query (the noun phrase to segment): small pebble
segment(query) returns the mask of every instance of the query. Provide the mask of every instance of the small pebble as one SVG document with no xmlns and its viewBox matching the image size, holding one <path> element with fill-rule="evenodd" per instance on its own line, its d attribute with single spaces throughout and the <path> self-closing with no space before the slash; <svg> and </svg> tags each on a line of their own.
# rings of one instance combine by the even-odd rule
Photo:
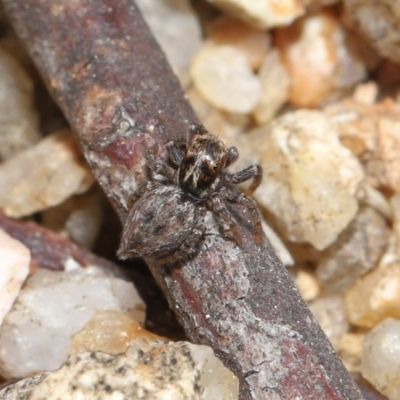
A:
<svg viewBox="0 0 400 400">
<path fill-rule="evenodd" d="M 228 45 L 214 46 L 216 45 L 206 45 L 195 57 L 191 66 L 191 74 L 195 87 L 208 102 L 218 109 L 235 113 L 250 113 L 255 107 L 260 99 L 261 91 L 261 83 L 259 79 L 253 72 L 243 52 L 232 46 Z"/>
<path fill-rule="evenodd" d="M 19 293 L 22 286 L 29 272 L 29 267 L 31 258 L 29 249 L 20 242 L 14 239 L 1 229 L 0 230 L 0 314 L 0 326 L 1 326 L 5 317 L 10 310 Z"/>
<path fill-rule="evenodd" d="M 30 276 L 25 284 L 11 310 L 7 315 L 0 330 L 0 373 L 7 378 L 25 377 L 38 373 L 57 369 L 66 361 L 71 345 L 71 336 L 82 329 L 98 310 L 117 310 L 133 317 L 138 323 L 143 323 L 145 306 L 132 284 L 111 276 L 106 275 L 95 267 L 87 267 L 65 272 L 45 270 L 39 270 Z"/>
<path fill-rule="evenodd" d="M 0 205 L 7 216 L 14 217 L 26 216 L 59 204 L 74 194 L 85 192 L 94 183 L 94 178 L 81 157 L 75 140 L 70 131 L 61 131 L 46 137 L 34 146 L 27 149 L 0 165 Z"/>
<path fill-rule="evenodd" d="M 270 47 L 271 38 L 265 30 L 256 29 L 247 24 L 244 23 L 239 20 L 224 16 L 213 21 L 208 30 L 207 40 L 213 44 L 217 45 L 230 45 L 243 52 L 251 68 L 255 70 L 259 69 Z"/>
<path fill-rule="evenodd" d="M 318 279 L 329 291 L 339 293 L 356 282 L 359 277 L 376 267 L 381 257 L 389 244 L 390 231 L 385 219 L 377 212 L 368 207 L 364 207 L 359 212 L 345 231 L 341 234 L 336 242 L 323 252 L 319 260 L 316 272 Z"/>
<path fill-rule="evenodd" d="M 263 125 L 271 121 L 284 104 L 288 101 L 290 86 L 290 77 L 286 69 L 281 60 L 279 52 L 275 48 L 268 53 L 263 62 L 259 71 L 259 76 L 262 86 L 262 91 L 260 99 L 257 105 L 253 111 L 253 115 L 258 125 Z"/>
<path fill-rule="evenodd" d="M 165 338 L 155 335 L 145 329 L 136 321 L 127 315 L 119 311 L 113 310 L 101 310 L 96 312 L 84 327 L 78 332 L 72 336 L 72 344 L 70 354 L 74 354 L 89 351 L 100 351 L 111 354 L 117 354 L 125 352 L 130 342 L 139 337 L 144 337 L 152 340 L 165 341 Z"/>
<path fill-rule="evenodd" d="M 353 333 L 349 332 L 342 335 L 339 342 L 338 353 L 349 372 L 355 374 L 360 373 L 361 367 L 361 357 L 363 344 L 365 337 L 365 333 Z"/>
<path fill-rule="evenodd" d="M 353 98 L 346 98 L 341 101 L 326 107 L 324 111 L 337 127 L 342 143 L 363 161 L 368 185 L 375 187 L 385 187 L 395 192 L 400 191 L 400 137 L 399 131 L 400 119 L 400 104 L 389 98 L 371 105 L 361 103 Z"/>
<path fill-rule="evenodd" d="M 382 0 L 378 1 L 370 0 L 344 0 L 344 4 L 348 16 L 363 35 L 367 37 L 369 41 L 379 52 L 383 57 L 388 58 L 400 64 L 400 32 L 398 28 L 400 21 L 400 2 L 397 0 Z"/>
<path fill-rule="evenodd" d="M 300 0 L 260 0 L 256 1 L 240 0 L 207 0 L 211 3 L 232 15 L 243 20 L 253 26 L 262 29 L 288 25 L 296 18 L 304 14 L 305 10 L 304 5 L 304 1 Z"/>
<path fill-rule="evenodd" d="M 390 400 L 400 400 L 400 320 L 389 318 L 383 321 L 370 332 L 366 336 L 361 357 L 361 374 L 378 389 L 383 394 Z"/>
<path fill-rule="evenodd" d="M 348 320 L 354 325 L 361 327 L 373 327 L 380 322 L 389 317 L 400 318 L 400 261 L 395 261 L 387 264 L 382 264 L 371 272 L 357 281 L 347 292 L 345 298 L 345 303 Z"/>
<path fill-rule="evenodd" d="M 42 212 L 42 225 L 70 239 L 76 243 L 88 249 L 92 248 L 98 236 L 103 218 L 103 197 L 97 189 L 96 191 L 90 191 L 82 195 L 71 197 L 58 206 L 52 207 Z"/>
<path fill-rule="evenodd" d="M 315 276 L 315 274 L 310 271 L 305 270 L 301 268 L 296 274 L 295 280 L 296 286 L 297 286 L 304 301 L 309 302 L 315 300 L 321 292 L 321 287 L 318 281 Z"/>
<path fill-rule="evenodd" d="M 136 2 L 143 16 L 161 47 L 174 71 L 180 80 L 184 87 L 189 83 L 189 66 L 194 55 L 200 50 L 202 42 L 202 35 L 200 23 L 188 0 L 137 0 Z"/>
<path fill-rule="evenodd" d="M 324 114 L 318 111 L 300 110 L 275 119 L 270 125 L 257 129 L 246 136 L 250 147 L 259 159 L 264 173 L 263 181 L 254 195 L 260 204 L 272 212 L 281 225 L 289 239 L 296 242 L 310 242 L 317 250 L 322 250 L 332 244 L 355 216 L 358 210 L 357 191 L 363 179 L 362 167 L 354 155 L 340 143 L 336 128 Z"/>
<path fill-rule="evenodd" d="M 277 47 L 281 54 L 283 64 L 289 73 L 291 84 L 289 98 L 292 104 L 299 107 L 318 107 L 331 96 L 335 94 L 338 90 L 350 87 L 363 80 L 366 76 L 366 69 L 355 53 L 348 48 L 346 34 L 336 17 L 327 11 L 317 14 L 312 14 L 297 21 L 288 28 L 278 29 L 275 36 Z"/>
<path fill-rule="evenodd" d="M 238 379 L 214 355 L 212 349 L 206 346 L 194 345 L 186 342 L 170 343 L 155 342 L 143 338 L 132 341 L 126 352 L 114 355 L 102 352 L 86 352 L 77 354 L 70 357 L 67 364 L 62 366 L 59 370 L 45 376 L 40 375 L 35 383 L 31 377 L 23 394 L 15 385 L 0 392 L 0 396 L 8 394 L 7 400 L 24 400 L 28 395 L 30 400 L 59 400 L 60 398 L 94 400 L 102 399 L 117 400 L 130 399 L 153 400 L 186 400 L 190 399 L 207 400 L 237 400 L 239 393 Z M 14 393 L 16 397 L 9 397 Z"/>
<path fill-rule="evenodd" d="M 0 150 L 0 160 L 8 160 L 19 152 L 33 145 L 39 141 L 41 137 L 39 130 L 39 116 L 37 111 L 34 107 L 34 85 L 31 79 L 23 68 L 12 55 L 0 47 Z"/>
</svg>

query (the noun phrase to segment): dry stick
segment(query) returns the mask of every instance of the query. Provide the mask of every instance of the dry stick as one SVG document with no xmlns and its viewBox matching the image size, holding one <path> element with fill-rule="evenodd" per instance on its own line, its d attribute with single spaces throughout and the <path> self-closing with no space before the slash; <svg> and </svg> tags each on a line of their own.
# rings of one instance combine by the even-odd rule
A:
<svg viewBox="0 0 400 400">
<path fill-rule="evenodd" d="M 61 271 L 65 270 L 67 263 L 73 260 L 83 266 L 90 266 L 95 265 L 106 273 L 119 277 L 126 276 L 121 268 L 108 260 L 97 256 L 60 235 L 50 230 L 31 221 L 16 220 L 5 216 L 3 212 L 0 212 L 0 228 L 6 232 L 11 236 L 24 244 L 30 250 L 31 258 L 31 264 L 35 267 Z"/>
<path fill-rule="evenodd" d="M 62 109 L 79 138 L 86 157 L 102 187 L 123 221 L 126 217 L 129 198 L 146 176 L 144 156 L 148 148 L 157 148 L 161 157 L 165 156 L 164 144 L 172 139 L 184 139 L 188 125 L 197 119 L 176 79 L 132 0 L 3 0 L 17 32 L 24 41 L 50 91 Z M 217 235 L 213 218 L 206 219 L 209 232 L 197 257 L 179 268 L 165 268 L 165 261 L 146 260 L 192 342 L 210 345 L 227 366 L 239 377 L 241 384 L 241 399 L 342 399 L 355 400 L 363 398 L 352 378 L 347 372 L 300 296 L 289 276 L 266 239 L 261 248 L 256 245 L 242 208 L 235 205 L 234 210 L 239 221 L 243 244 L 241 248 Z"/>
</svg>

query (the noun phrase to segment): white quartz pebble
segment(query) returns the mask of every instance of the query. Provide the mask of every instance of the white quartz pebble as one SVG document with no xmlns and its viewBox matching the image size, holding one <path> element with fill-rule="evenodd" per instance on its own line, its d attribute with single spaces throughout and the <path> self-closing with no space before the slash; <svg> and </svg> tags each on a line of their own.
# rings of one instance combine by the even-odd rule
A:
<svg viewBox="0 0 400 400">
<path fill-rule="evenodd" d="M 0 331 L 0 372 L 5 378 L 18 377 L 26 377 L 33 374 L 58 369 L 66 360 L 71 344 L 71 336 L 83 328 L 96 311 L 105 309 L 121 311 L 131 316 L 141 324 L 144 320 L 144 305 L 132 284 L 117 278 L 106 275 L 96 267 L 80 268 L 67 272 L 40 270 L 30 276 L 14 305 L 4 321 Z"/>
<path fill-rule="evenodd" d="M 388 318 L 374 328 L 365 338 L 361 360 L 361 369 L 362 375 L 376 387 L 380 391 L 391 400 L 396 400 L 400 399 L 400 320 L 396 319 Z"/>
</svg>

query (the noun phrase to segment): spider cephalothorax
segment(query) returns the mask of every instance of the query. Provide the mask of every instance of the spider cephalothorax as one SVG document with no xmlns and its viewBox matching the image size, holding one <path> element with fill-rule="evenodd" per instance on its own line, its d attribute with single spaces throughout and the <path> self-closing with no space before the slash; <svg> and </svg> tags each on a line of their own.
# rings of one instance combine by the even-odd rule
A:
<svg viewBox="0 0 400 400">
<path fill-rule="evenodd" d="M 152 179 L 140 188 L 135 197 L 135 201 L 129 213 L 123 232 L 118 254 L 120 258 L 139 257 L 161 257 L 172 255 L 179 259 L 190 258 L 194 256 L 205 233 L 204 217 L 207 210 L 212 211 L 222 236 L 241 245 L 241 240 L 236 223 L 227 207 L 226 202 L 243 204 L 249 212 L 257 243 L 262 241 L 261 221 L 254 202 L 251 198 L 244 194 L 233 190 L 232 185 L 254 179 L 246 194 L 251 194 L 259 185 L 262 175 L 260 166 L 252 165 L 236 173 L 230 174 L 226 168 L 238 159 L 238 150 L 234 147 L 227 148 L 223 142 L 200 125 L 191 125 L 188 130 L 188 139 L 186 144 L 178 144 L 174 141 L 167 143 L 170 165 L 156 159 L 153 154 L 148 155 L 147 162 Z"/>
</svg>

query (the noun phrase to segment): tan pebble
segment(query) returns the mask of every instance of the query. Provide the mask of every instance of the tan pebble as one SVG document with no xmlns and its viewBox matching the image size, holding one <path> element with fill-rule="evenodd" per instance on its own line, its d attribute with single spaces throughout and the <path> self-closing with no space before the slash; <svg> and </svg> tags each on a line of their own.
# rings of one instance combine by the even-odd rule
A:
<svg viewBox="0 0 400 400">
<path fill-rule="evenodd" d="M 372 81 L 369 82 L 357 85 L 354 91 L 353 95 L 353 99 L 359 103 L 366 105 L 371 105 L 375 103 L 378 93 L 378 87 L 376 83 Z"/>
<path fill-rule="evenodd" d="M 297 286 L 304 301 L 311 301 L 316 299 L 320 292 L 321 288 L 314 274 L 308 271 L 303 270 L 299 270 L 296 276 L 295 282 Z"/>
<path fill-rule="evenodd" d="M 386 57 L 400 64 L 400 32 L 398 28 L 400 20 L 400 2 L 397 0 L 382 0 L 378 1 L 370 0 L 344 0 L 345 7 L 348 17 L 352 20 L 354 24 L 369 40 L 380 53 L 384 57 Z"/>
<path fill-rule="evenodd" d="M 400 320 L 397 319 L 387 318 L 366 335 L 363 345 L 361 360 L 361 372 L 364 378 L 368 380 L 373 385 L 390 400 L 398 400 L 400 397 Z"/>
<path fill-rule="evenodd" d="M 358 209 L 356 194 L 364 177 L 362 167 L 354 155 L 340 143 L 336 128 L 322 112 L 302 110 L 289 113 L 275 119 L 269 126 L 258 128 L 249 134 L 249 142 L 256 156 L 260 159 L 264 174 L 264 179 L 255 193 L 256 199 L 273 214 L 290 240 L 298 242 L 310 242 L 316 249 L 321 250 L 333 243 L 354 217 Z"/>
<path fill-rule="evenodd" d="M 246 57 L 251 68 L 255 70 L 259 68 L 269 49 L 271 39 L 268 33 L 264 30 L 257 29 L 239 20 L 224 16 L 214 21 L 209 28 L 207 38 L 210 42 L 216 45 L 230 45 L 243 52 Z"/>
<path fill-rule="evenodd" d="M 279 52 L 275 49 L 270 51 L 264 60 L 259 72 L 259 76 L 262 84 L 262 93 L 259 101 L 253 112 L 253 115 L 258 125 L 262 125 L 271 121 L 279 110 L 287 101 L 289 97 L 290 83 L 290 77 L 286 69 L 282 63 Z"/>
<path fill-rule="evenodd" d="M 326 288 L 332 292 L 340 293 L 341 292 L 355 283 L 357 279 L 375 267 L 388 246 L 389 241 L 390 231 L 385 219 L 376 211 L 368 207 L 362 207 L 351 223 L 339 237 L 337 241 L 322 253 L 318 263 L 316 273 L 319 280 Z"/>
<path fill-rule="evenodd" d="M 304 14 L 305 10 L 304 1 L 300 0 L 260 0 L 256 1 L 242 0 L 207 0 L 211 3 L 214 4 L 230 14 L 245 21 L 254 26 L 260 28 L 273 28 L 273 27 L 289 25 L 294 19 Z"/>
<path fill-rule="evenodd" d="M 84 327 L 81 331 L 73 335 L 72 340 L 72 345 L 70 350 L 70 354 L 80 353 L 86 351 L 100 351 L 112 354 L 116 354 L 124 352 L 132 340 L 141 337 L 153 340 L 158 340 L 167 341 L 163 337 L 155 335 L 143 328 L 135 321 L 130 317 L 118 311 L 112 310 L 103 310 L 97 312 Z"/>
<path fill-rule="evenodd" d="M 80 155 L 75 139 L 70 131 L 61 131 L 48 136 L 34 146 L 20 153 L 0 166 L 0 205 L 8 216 L 17 217 L 25 216 L 59 204 L 72 195 L 85 192 L 94 182 L 93 176 Z"/>
<path fill-rule="evenodd" d="M 396 192 L 400 191 L 400 138 L 400 104 L 395 102 L 391 99 L 386 99 L 381 102 L 370 105 L 363 104 L 351 98 L 347 98 L 339 102 L 326 107 L 324 111 L 337 126 L 342 142 L 363 161 L 368 184 L 374 187 L 385 187 Z"/>
<path fill-rule="evenodd" d="M 392 262 L 379 267 L 362 278 L 351 287 L 346 294 L 345 299 L 346 310 L 349 321 L 354 325 L 362 327 L 372 327 L 388 317 L 400 318 L 400 262 Z"/>
<path fill-rule="evenodd" d="M 282 56 L 283 63 L 289 72 L 291 83 L 291 88 L 289 97 L 291 102 L 298 107 L 318 107 L 339 89 L 350 87 L 365 78 L 366 72 L 362 62 L 346 46 L 346 35 L 336 17 L 327 11 L 300 19 L 288 28 L 278 29 L 275 36 L 277 46 Z"/>
<path fill-rule="evenodd" d="M 191 74 L 194 84 L 197 89 L 205 99 L 218 109 L 234 113 L 248 113 L 252 111 L 257 104 L 259 100 L 261 92 L 261 83 L 259 79 L 252 71 L 245 55 L 239 50 L 232 46 L 225 45 L 221 46 L 207 45 L 194 57 L 191 67 Z"/>
<path fill-rule="evenodd" d="M 340 339 L 338 348 L 338 352 L 342 360 L 349 372 L 354 374 L 360 372 L 360 368 L 361 358 L 363 343 L 365 337 L 365 333 L 344 333 Z"/>
</svg>

